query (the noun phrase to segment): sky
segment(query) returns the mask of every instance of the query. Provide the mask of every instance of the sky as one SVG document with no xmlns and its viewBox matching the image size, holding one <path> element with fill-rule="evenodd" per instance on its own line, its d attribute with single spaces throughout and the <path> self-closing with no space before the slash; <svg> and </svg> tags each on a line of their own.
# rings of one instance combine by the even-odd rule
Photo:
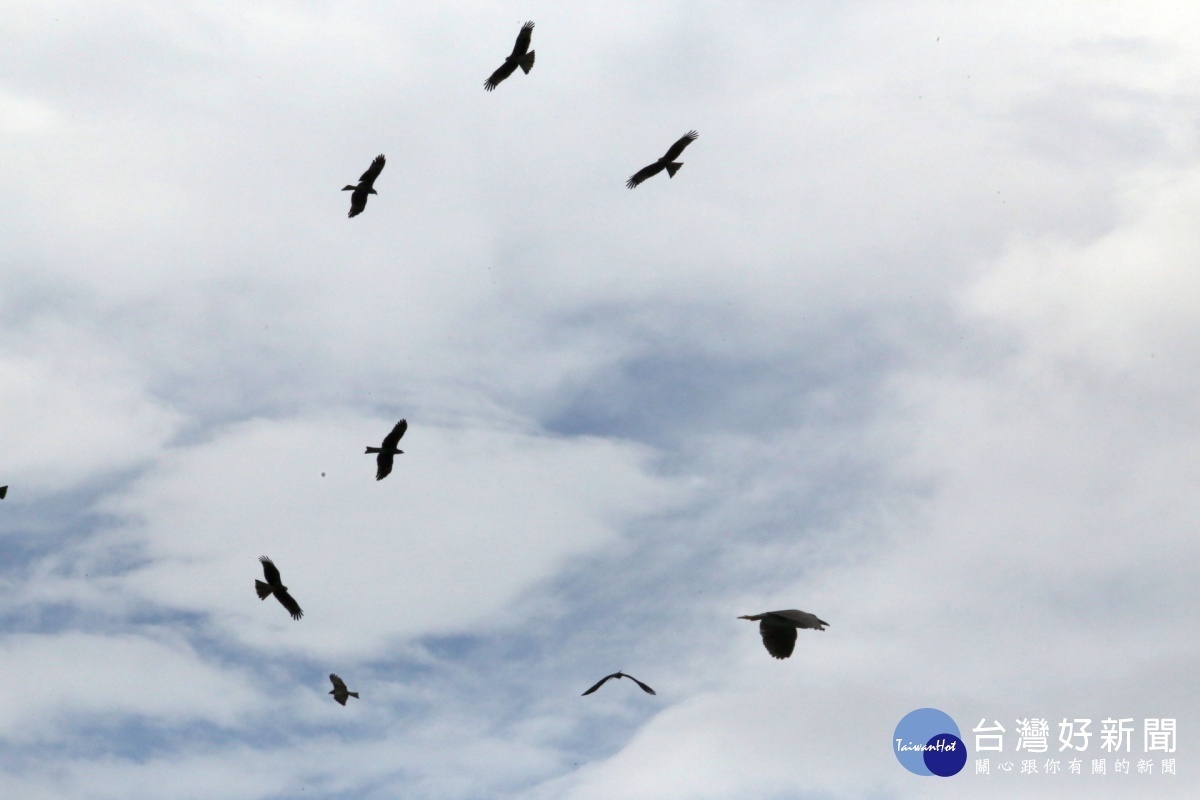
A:
<svg viewBox="0 0 1200 800">
<path fill-rule="evenodd" d="M 1200 524 L 1200 9 L 1170 3 L 731 3 L 91 2 L 55 1 L 0 9 L 0 483 L 11 487 L 0 514 L 0 797 L 24 798 L 683 800 L 978 797 L 1195 797 Z M 910 775 L 892 754 L 892 734 L 907 712 L 931 706 L 952 716 L 970 753 L 963 773 L 946 779 Z M 772 660 L 745 615 L 795 607 L 819 615 L 829 629 L 801 631 L 792 658 Z M 535 69 L 483 91 L 526 19 L 534 21 Z M 1151 774 L 1123 774 L 1097 734 L 1104 718 L 1134 720 L 1128 760 L 1151 760 Z M 306 612 L 299 622 L 252 592 L 265 554 Z M 625 180 L 694 128 L 681 170 L 626 190 Z M 1144 719 L 1177 720 L 1176 775 L 1143 747 Z M 1024 775 L 1015 729 L 1024 718 L 1049 720 L 1050 750 Z M 380 482 L 367 454 L 401 417 L 410 424 L 392 475 Z M 388 159 L 364 214 L 348 220 L 349 184 L 382 152 Z M 1059 720 L 1093 719 L 1089 751 L 1059 751 Z M 580 698 L 598 678 L 621 669 L 656 688 L 653 698 L 623 680 Z M 980 724 L 1005 728 L 1003 752 L 975 752 Z M 327 694 L 333 672 L 362 696 L 341 707 Z"/>
</svg>

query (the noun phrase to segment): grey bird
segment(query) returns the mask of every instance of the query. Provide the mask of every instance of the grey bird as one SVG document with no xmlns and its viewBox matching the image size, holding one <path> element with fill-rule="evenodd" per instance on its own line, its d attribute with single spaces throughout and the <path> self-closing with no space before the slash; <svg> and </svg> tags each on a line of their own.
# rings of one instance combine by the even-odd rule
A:
<svg viewBox="0 0 1200 800">
<path fill-rule="evenodd" d="M 638 685 L 645 692 L 652 695 L 656 695 L 656 692 L 649 686 L 630 675 L 625 674 L 622 672 L 616 672 L 605 677 L 583 693 L 581 696 L 586 696 L 596 691 L 609 680 L 614 678 L 618 679 L 623 678 L 628 678 Z"/>
<path fill-rule="evenodd" d="M 303 616 L 303 612 L 299 605 L 290 595 L 287 588 L 282 582 L 279 570 L 267 556 L 261 556 L 259 560 L 262 564 L 266 582 L 255 580 L 256 591 L 261 601 L 273 594 L 289 613 L 294 620 L 299 620 Z"/>
<path fill-rule="evenodd" d="M 778 659 L 785 659 L 792 655 L 797 637 L 797 630 L 801 628 L 823 630 L 828 624 L 813 614 L 795 609 L 766 612 L 755 615 L 745 615 L 738 618 L 760 622 L 760 632 L 764 646 L 771 655 Z"/>
<path fill-rule="evenodd" d="M 383 440 L 380 447 L 366 447 L 365 454 L 377 454 L 377 481 L 383 479 L 392 471 L 394 456 L 404 451 L 397 449 L 397 444 L 407 430 L 407 421 L 403 419 L 396 424 L 392 430 Z"/>
<path fill-rule="evenodd" d="M 385 156 L 380 154 L 373 161 L 370 166 L 362 175 L 358 184 L 345 186 L 342 191 L 352 191 L 351 206 L 348 217 L 352 218 L 363 212 L 367 203 L 368 195 L 378 194 L 372 186 L 384 167 L 386 162 Z"/>
<path fill-rule="evenodd" d="M 329 692 L 339 704 L 345 706 L 349 697 L 359 698 L 359 693 L 348 691 L 347 686 L 337 674 L 331 674 L 329 676 L 334 688 Z"/>
<path fill-rule="evenodd" d="M 535 52 L 527 50 L 531 43 L 532 30 L 535 24 L 531 21 L 526 21 L 522 27 L 516 40 L 511 54 L 505 58 L 505 62 L 488 78 L 484 85 L 485 90 L 491 92 L 502 82 L 514 73 L 518 65 L 526 75 L 531 71 L 535 60 Z"/>
<path fill-rule="evenodd" d="M 626 183 L 627 188 L 632 189 L 651 177 L 666 169 L 671 179 L 684 164 L 675 161 L 691 142 L 698 138 L 698 131 L 692 130 L 675 142 L 663 156 L 655 162 L 643 168 L 630 177 Z"/>
</svg>

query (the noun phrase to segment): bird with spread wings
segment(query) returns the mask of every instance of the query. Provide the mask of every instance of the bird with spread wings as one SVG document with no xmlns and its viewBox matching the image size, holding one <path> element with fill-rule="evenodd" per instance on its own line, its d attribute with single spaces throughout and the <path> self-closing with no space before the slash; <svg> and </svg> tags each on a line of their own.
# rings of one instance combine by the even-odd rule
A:
<svg viewBox="0 0 1200 800">
<path fill-rule="evenodd" d="M 606 676 L 582 694 L 581 696 L 586 696 L 596 691 L 610 679 L 628 678 L 638 685 L 645 692 L 652 695 L 656 695 L 656 692 L 649 686 L 630 675 L 618 672 Z"/>
<path fill-rule="evenodd" d="M 282 582 L 279 570 L 267 556 L 261 556 L 259 560 L 262 564 L 266 582 L 255 580 L 255 587 L 260 600 L 264 600 L 269 596 L 273 594 L 289 613 L 294 620 L 299 620 L 303 615 L 303 611 L 295 600 L 290 595 L 287 588 Z"/>
<path fill-rule="evenodd" d="M 385 156 L 380 154 L 372 162 L 370 166 L 362 175 L 358 184 L 345 186 L 342 191 L 352 191 L 351 206 L 348 216 L 352 218 L 363 212 L 367 203 L 368 195 L 378 194 L 372 186 L 384 167 L 386 162 Z"/>
<path fill-rule="evenodd" d="M 670 178 L 683 166 L 682 162 L 676 162 L 675 160 L 691 142 L 698 138 L 698 131 L 692 130 L 683 136 L 670 147 L 666 154 L 655 162 L 643 168 L 630 177 L 626 183 L 627 188 L 632 189 L 651 177 L 666 169 Z"/>
<path fill-rule="evenodd" d="M 345 706 L 349 697 L 359 698 L 359 693 L 348 691 L 347 686 L 339 676 L 335 674 L 330 674 L 329 676 L 334 688 L 329 692 L 339 704 Z"/>
<path fill-rule="evenodd" d="M 365 454 L 377 454 L 377 471 L 376 480 L 381 480 L 391 473 L 393 466 L 394 456 L 404 452 L 396 446 L 407 430 L 407 420 L 402 419 L 394 427 L 390 433 L 385 436 L 380 447 L 366 446 Z"/>
<path fill-rule="evenodd" d="M 797 638 L 797 629 L 813 629 L 823 631 L 828 624 L 813 614 L 795 609 L 769 612 L 755 615 L 746 615 L 738 618 L 760 622 L 760 633 L 764 646 L 771 655 L 778 659 L 786 659 L 792 655 Z"/>
<path fill-rule="evenodd" d="M 522 27 L 518 35 L 511 54 L 505 58 L 504 64 L 494 71 L 484 84 L 485 90 L 491 92 L 502 82 L 514 73 L 518 65 L 527 75 L 533 67 L 535 59 L 535 51 L 529 51 L 534 23 L 528 20 Z"/>
</svg>

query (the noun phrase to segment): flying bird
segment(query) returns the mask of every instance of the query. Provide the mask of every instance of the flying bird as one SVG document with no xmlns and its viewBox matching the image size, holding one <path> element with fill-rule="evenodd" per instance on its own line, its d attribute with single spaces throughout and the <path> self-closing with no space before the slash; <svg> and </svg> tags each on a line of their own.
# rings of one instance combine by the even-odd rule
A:
<svg viewBox="0 0 1200 800">
<path fill-rule="evenodd" d="M 343 191 L 352 191 L 351 206 L 348 216 L 352 218 L 363 212 L 367 203 L 368 195 L 378 194 L 372 186 L 384 167 L 386 162 L 385 156 L 380 154 L 372 162 L 369 168 L 363 173 L 357 186 L 353 185 L 344 186 Z"/>
<path fill-rule="evenodd" d="M 528 20 L 522 27 L 518 35 L 511 54 L 505 58 L 505 62 L 485 81 L 484 88 L 490 92 L 511 75 L 519 65 L 524 73 L 528 74 L 533 67 L 535 59 L 535 51 L 529 51 L 534 23 Z"/>
<path fill-rule="evenodd" d="M 596 691 L 609 680 L 615 678 L 628 678 L 637 684 L 645 692 L 652 695 L 656 695 L 656 692 L 649 686 L 630 675 L 620 672 L 609 675 L 602 679 L 582 694 L 581 696 L 586 696 Z"/>
<path fill-rule="evenodd" d="M 331 674 L 329 676 L 334 688 L 329 692 L 339 704 L 345 706 L 348 698 L 349 697 L 359 698 L 359 693 L 348 691 L 347 686 L 337 674 Z"/>
<path fill-rule="evenodd" d="M 303 612 L 298 604 L 290 595 L 287 588 L 282 582 L 280 572 L 270 559 L 262 555 L 259 560 L 262 564 L 266 582 L 255 580 L 257 595 L 262 601 L 273 593 L 295 621 L 303 617 Z"/>
<path fill-rule="evenodd" d="M 643 168 L 630 177 L 626 183 L 627 188 L 632 189 L 651 177 L 659 173 L 665 168 L 668 172 L 669 177 L 673 177 L 684 164 L 675 161 L 691 142 L 698 138 L 698 131 L 691 130 L 673 144 L 661 159 Z"/>
<path fill-rule="evenodd" d="M 407 427 L 406 419 L 401 419 L 383 440 L 380 447 L 366 447 L 366 454 L 377 453 L 377 471 L 376 480 L 381 480 L 391 473 L 393 466 L 394 455 L 404 453 L 397 448 L 397 444 L 406 431 Z"/>
<path fill-rule="evenodd" d="M 746 615 L 738 618 L 754 621 L 760 621 L 760 632 L 764 646 L 771 655 L 778 659 L 785 659 L 792 655 L 797 637 L 797 628 L 824 630 L 828 624 L 814 615 L 803 611 L 793 609 L 761 613 L 756 615 Z"/>
</svg>

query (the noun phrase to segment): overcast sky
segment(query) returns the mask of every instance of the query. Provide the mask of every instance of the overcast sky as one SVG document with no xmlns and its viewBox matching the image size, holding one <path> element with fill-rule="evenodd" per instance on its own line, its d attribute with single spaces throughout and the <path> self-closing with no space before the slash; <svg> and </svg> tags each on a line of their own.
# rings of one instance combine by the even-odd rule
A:
<svg viewBox="0 0 1200 800">
<path fill-rule="evenodd" d="M 1200 538 L 1200 10 L 1183 3 L 737 3 L 88 2 L 8 3 L 0 17 L 0 475 L 0 715 L 0 796 L 25 800 L 83 798 L 563 800 L 1195 796 Z M 983 718 L 1014 731 L 1017 718 L 1135 718 L 1132 759 L 1141 758 L 1143 718 L 1178 719 L 1177 776 L 1122 774 L 1087 776 L 998 774 L 931 778 L 909 775 L 891 754 L 892 731 L 906 712 L 929 705 L 951 714 L 965 734 Z M 771 659 L 745 615 L 793 607 L 819 614 L 829 630 L 803 631 L 790 660 Z M 524 20 L 535 20 L 536 67 L 484 92 Z M 692 128 L 700 131 L 675 178 L 660 174 L 630 192 L 623 182 Z M 299 623 L 252 591 L 265 553 L 306 612 Z M 365 453 L 402 417 L 410 424 L 392 475 L 380 483 Z M 364 214 L 347 220 L 351 184 L 380 152 L 388 159 Z M 658 689 L 654 698 L 620 680 L 583 699 L 584 688 L 620 669 Z M 362 695 L 341 708 L 327 695 L 331 671 Z"/>
</svg>

